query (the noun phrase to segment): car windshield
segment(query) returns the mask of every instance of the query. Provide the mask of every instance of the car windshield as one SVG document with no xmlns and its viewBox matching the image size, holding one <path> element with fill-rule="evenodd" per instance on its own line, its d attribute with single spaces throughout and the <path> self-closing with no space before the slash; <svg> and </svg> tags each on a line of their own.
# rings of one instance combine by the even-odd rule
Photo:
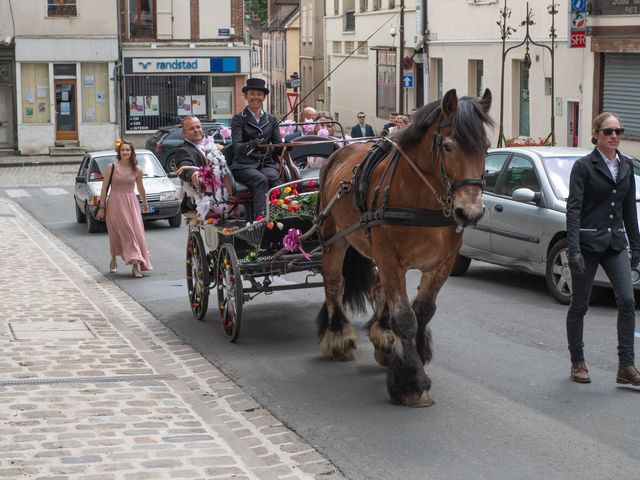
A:
<svg viewBox="0 0 640 480">
<path fill-rule="evenodd" d="M 563 156 L 561 157 L 551 157 L 543 158 L 543 163 L 549 180 L 555 194 L 558 199 L 566 201 L 569 193 L 569 185 L 571 170 L 575 162 L 580 156 Z M 634 171 L 636 186 L 640 181 L 640 162 L 634 159 Z M 640 199 L 640 189 L 636 189 L 636 199 Z"/>
<path fill-rule="evenodd" d="M 136 156 L 139 166 L 143 169 L 143 177 L 163 177 L 167 175 L 164 170 L 156 158 L 152 155 L 148 153 L 138 153 Z M 116 154 L 113 154 L 94 158 L 91 167 L 89 181 L 98 181 L 103 179 L 105 169 L 108 164 L 115 162 L 116 158 Z"/>
</svg>

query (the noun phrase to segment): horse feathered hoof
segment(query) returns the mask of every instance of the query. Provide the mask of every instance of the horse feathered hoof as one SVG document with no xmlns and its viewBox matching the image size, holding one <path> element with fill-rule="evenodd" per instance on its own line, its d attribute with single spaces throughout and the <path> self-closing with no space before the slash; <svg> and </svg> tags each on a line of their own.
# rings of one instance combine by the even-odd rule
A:
<svg viewBox="0 0 640 480">
<path fill-rule="evenodd" d="M 388 367 L 390 362 L 390 356 L 389 352 L 386 352 L 381 349 L 377 348 L 374 348 L 374 358 L 377 363 L 381 366 L 384 367 Z"/>
<path fill-rule="evenodd" d="M 336 360 L 343 361 L 352 361 L 356 359 L 357 333 L 351 324 L 346 324 L 341 331 L 336 331 L 326 330 L 320 339 L 319 344 L 320 351 L 325 354 Z"/>
<path fill-rule="evenodd" d="M 392 400 L 394 404 L 402 405 L 410 407 L 415 408 L 429 407 L 435 404 L 427 391 L 420 392 L 422 393 L 408 395 L 396 401 Z"/>
</svg>

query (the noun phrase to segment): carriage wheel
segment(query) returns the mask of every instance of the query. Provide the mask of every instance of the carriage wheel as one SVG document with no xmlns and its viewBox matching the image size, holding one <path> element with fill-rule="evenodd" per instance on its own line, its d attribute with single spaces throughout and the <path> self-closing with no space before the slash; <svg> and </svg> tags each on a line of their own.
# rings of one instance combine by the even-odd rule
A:
<svg viewBox="0 0 640 480">
<path fill-rule="evenodd" d="M 239 335 L 241 324 L 243 293 L 242 279 L 238 265 L 237 257 L 234 249 L 231 244 L 222 244 L 219 249 L 217 267 L 217 283 L 218 303 L 220 315 L 220 320 L 223 332 L 227 339 L 232 342 L 236 341 Z"/>
<path fill-rule="evenodd" d="M 199 320 L 203 320 L 207 311 L 209 294 L 209 266 L 203 240 L 199 232 L 190 232 L 188 239 L 186 257 L 186 271 L 188 292 L 190 304 L 194 317 Z"/>
</svg>

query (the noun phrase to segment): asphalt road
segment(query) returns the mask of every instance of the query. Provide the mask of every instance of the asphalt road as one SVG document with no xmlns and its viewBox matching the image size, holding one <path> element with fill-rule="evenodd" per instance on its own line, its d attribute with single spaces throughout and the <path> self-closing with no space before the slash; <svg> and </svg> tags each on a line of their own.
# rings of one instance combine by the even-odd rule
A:
<svg viewBox="0 0 640 480">
<path fill-rule="evenodd" d="M 390 405 L 385 386 L 385 371 L 372 360 L 372 348 L 364 332 L 365 316 L 352 319 L 359 330 L 358 360 L 344 364 L 323 358 L 317 351 L 315 317 L 323 298 L 323 289 L 298 290 L 257 297 L 245 305 L 242 330 L 237 344 L 229 344 L 222 336 L 212 307 L 204 322 L 193 320 L 189 309 L 184 278 L 185 227 L 170 229 L 164 221 L 147 225 L 147 238 L 155 269 L 144 279 L 132 279 L 128 269 L 109 275 L 107 234 L 88 234 L 83 226 L 75 223 L 72 195 L 48 195 L 38 188 L 27 188 L 28 196 L 16 198 L 42 224 L 88 260 L 222 370 L 264 406 L 322 452 L 351 479 L 615 479 L 640 479 L 640 422 L 637 417 L 640 389 L 618 387 L 614 378 L 617 365 L 615 311 L 608 296 L 591 307 L 585 329 L 586 354 L 593 382 L 586 386 L 570 382 L 564 327 L 566 307 L 556 303 L 546 292 L 543 279 L 476 262 L 464 278 L 450 278 L 438 298 L 438 310 L 432 323 L 434 338 L 434 361 L 426 368 L 433 382 L 431 393 L 437 405 L 422 410 Z M 415 272 L 409 274 L 410 292 L 415 292 L 418 277 Z"/>
</svg>

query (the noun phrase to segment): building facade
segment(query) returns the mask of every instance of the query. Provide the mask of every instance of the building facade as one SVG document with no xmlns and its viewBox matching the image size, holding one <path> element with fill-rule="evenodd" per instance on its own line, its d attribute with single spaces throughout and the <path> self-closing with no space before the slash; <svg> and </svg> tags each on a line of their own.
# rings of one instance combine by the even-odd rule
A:
<svg viewBox="0 0 640 480">
<path fill-rule="evenodd" d="M 120 78 L 120 87 L 122 94 L 121 121 L 127 134 L 150 133 L 163 126 L 179 123 L 184 116 L 191 115 L 228 124 L 234 113 L 245 107 L 241 90 L 251 70 L 250 46 L 244 42 L 244 8 L 242 0 L 211 1 L 207 0 L 119 0 L 122 43 L 122 67 Z"/>
<path fill-rule="evenodd" d="M 325 0 L 325 28 L 324 33 L 326 50 L 324 70 L 327 74 L 337 67 L 327 80 L 324 95 L 326 107 L 346 130 L 357 122 L 356 113 L 362 110 L 367 116 L 367 121 L 373 125 L 376 132 L 380 132 L 392 112 L 408 113 L 418 105 L 421 98 L 418 85 L 421 80 L 422 70 L 416 62 L 417 22 L 415 0 Z"/>
<path fill-rule="evenodd" d="M 637 92 L 640 84 L 640 4 L 636 2 L 624 2 L 609 0 L 592 0 L 587 25 L 586 47 L 588 52 L 583 83 L 588 87 L 584 89 L 585 101 L 585 119 L 582 131 L 583 138 L 588 139 L 590 134 L 589 128 L 590 118 L 602 111 L 613 111 L 619 115 L 625 128 L 624 140 L 620 148 L 625 153 L 640 158 L 640 96 Z"/>
<path fill-rule="evenodd" d="M 309 106 L 319 111 L 326 110 L 325 93 L 325 85 L 322 81 L 325 75 L 324 68 L 325 47 L 324 34 L 324 0 L 301 0 L 300 13 L 300 59 L 299 63 L 301 108 Z"/>
<path fill-rule="evenodd" d="M 73 0 L 34 0 L 30 2 L 9 2 L 5 0 L 0 1 L 2 18 L 2 37 L 6 40 L 13 37 L 8 50 L 4 49 L 0 55 L 0 103 L 3 117 L 10 119 L 8 127 L 4 127 L 6 120 L 2 120 L 0 147 L 16 150 L 22 154 L 48 154 L 58 146 L 65 145 L 97 150 L 112 147 L 117 131 L 114 72 L 118 56 L 118 43 L 115 1 L 87 0 L 82 2 Z"/>
</svg>

